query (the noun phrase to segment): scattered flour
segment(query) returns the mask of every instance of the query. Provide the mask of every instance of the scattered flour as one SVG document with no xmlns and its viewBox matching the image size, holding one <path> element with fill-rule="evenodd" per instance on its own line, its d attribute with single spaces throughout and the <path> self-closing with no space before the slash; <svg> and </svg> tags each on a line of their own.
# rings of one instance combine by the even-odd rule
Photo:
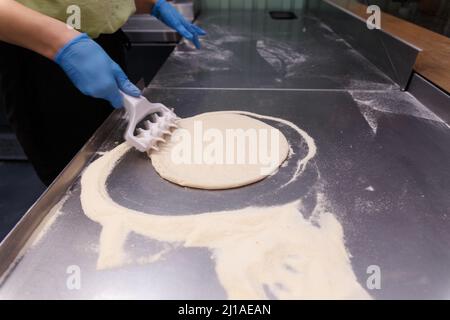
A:
<svg viewBox="0 0 450 320">
<path fill-rule="evenodd" d="M 374 135 L 376 135 L 378 127 L 378 125 L 379 113 L 374 110 L 371 108 L 365 105 L 360 105 L 359 107 L 361 113 L 370 127 Z"/>
<path fill-rule="evenodd" d="M 394 90 L 398 92 L 400 87 L 396 84 L 389 78 L 385 75 L 380 73 L 378 69 L 374 65 L 369 62 L 364 62 L 364 66 L 371 70 L 373 72 L 377 73 L 377 76 L 381 77 L 381 80 L 375 81 L 370 81 L 359 79 L 347 79 L 346 87 L 355 90 L 360 90 L 358 89 L 365 90 Z"/>
<path fill-rule="evenodd" d="M 218 278 L 230 299 L 262 299 L 272 297 L 283 299 L 305 298 L 344 299 L 370 299 L 369 294 L 360 286 L 351 267 L 350 256 L 345 247 L 343 231 L 339 222 L 326 208 L 323 196 L 318 196 L 316 208 L 310 218 L 306 219 L 299 210 L 303 204 L 299 200 L 279 206 L 267 207 L 248 207 L 238 210 L 200 213 L 182 216 L 160 215 L 156 212 L 141 212 L 126 208 L 113 201 L 107 191 L 106 181 L 118 162 L 131 148 L 125 144 L 121 144 L 95 161 L 87 168 L 82 177 L 81 203 L 85 214 L 91 219 L 102 225 L 99 248 L 98 269 L 117 267 L 124 265 L 127 261 L 124 244 L 130 231 L 155 240 L 179 246 L 207 248 L 212 251 L 215 268 Z M 151 263 L 159 260 L 171 248 L 168 246 L 159 253 L 142 259 L 141 263 Z M 307 157 L 316 153 L 310 150 Z M 268 119 L 272 118 L 267 116 L 259 116 Z"/>
<path fill-rule="evenodd" d="M 216 45 L 220 45 L 226 43 L 231 43 L 247 41 L 249 39 L 245 36 L 238 34 L 240 30 L 231 30 L 229 25 L 226 29 L 222 26 L 215 24 L 209 24 L 208 27 L 208 34 L 201 39 L 206 39 Z"/>
<path fill-rule="evenodd" d="M 48 231 L 49 231 L 56 220 L 61 214 L 63 214 L 62 208 L 67 199 L 68 199 L 69 195 L 67 194 L 54 206 L 46 216 L 44 220 L 40 225 L 37 230 L 35 230 L 31 239 L 31 247 L 33 247 L 40 243 L 40 242 Z"/>
<path fill-rule="evenodd" d="M 201 40 L 202 50 L 199 50 L 185 46 L 175 49 L 172 56 L 175 60 L 175 63 L 184 63 L 189 64 L 189 70 L 194 71 L 224 71 L 229 70 L 229 62 L 233 56 L 233 52 L 223 48 L 213 41 L 203 39 Z"/>
<path fill-rule="evenodd" d="M 395 91 L 391 92 L 387 91 L 382 94 L 378 93 L 355 91 L 349 91 L 354 101 L 357 103 L 361 113 L 371 128 L 374 134 L 376 134 L 378 125 L 378 120 L 383 113 L 388 113 L 412 116 L 418 118 L 434 121 L 449 127 L 443 120 L 413 97 L 410 93 Z"/>
<path fill-rule="evenodd" d="M 287 44 L 277 41 L 269 39 L 264 40 L 258 40 L 256 44 L 256 48 L 259 55 L 268 63 L 279 73 L 288 78 L 294 76 L 296 73 L 296 69 L 306 61 L 306 56 L 299 53 Z"/>
</svg>

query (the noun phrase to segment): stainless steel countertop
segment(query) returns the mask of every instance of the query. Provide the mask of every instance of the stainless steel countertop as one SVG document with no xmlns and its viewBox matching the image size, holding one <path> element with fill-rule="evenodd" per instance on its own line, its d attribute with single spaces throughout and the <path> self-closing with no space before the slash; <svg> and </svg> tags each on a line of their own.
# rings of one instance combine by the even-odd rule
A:
<svg viewBox="0 0 450 320">
<path fill-rule="evenodd" d="M 195 52 L 185 44 L 180 44 L 144 93 L 151 99 L 175 108 L 178 114 L 183 117 L 207 111 L 237 109 L 286 118 L 298 125 L 315 138 L 319 153 L 300 179 L 291 187 L 272 193 L 273 185 L 286 178 L 292 168 L 286 167 L 277 177 L 240 189 L 217 192 L 180 188 L 158 177 L 145 155 L 132 151 L 116 168 L 109 180 L 109 192 L 116 201 L 128 207 L 145 211 L 178 214 L 243 207 L 248 205 L 279 204 L 300 198 L 311 211 L 319 189 L 330 201 L 334 213 L 342 224 L 348 249 L 352 255 L 352 265 L 359 282 L 365 287 L 368 265 L 378 265 L 382 273 L 381 289 L 368 292 L 375 298 L 450 298 L 450 171 L 450 132 L 449 128 L 407 93 L 400 91 L 396 85 L 312 16 L 299 14 L 300 20 L 273 22 L 262 12 L 250 14 L 228 12 L 203 14 L 198 21 L 209 33 L 204 42 L 204 51 Z M 120 140 L 125 125 L 117 111 L 102 127 L 53 186 L 0 248 L 0 261 L 4 264 L 21 247 L 27 231 L 33 228 L 46 212 L 66 194 L 67 198 L 60 215 L 38 244 L 25 250 L 4 278 L 0 288 L 0 298 L 136 298 L 165 299 L 226 298 L 225 293 L 216 277 L 208 249 L 176 249 L 162 261 L 149 265 L 129 265 L 116 269 L 101 271 L 95 269 L 100 226 L 87 218 L 81 210 L 79 175 L 83 168 L 101 152 L 112 149 Z M 135 257 L 157 251 L 163 244 L 132 234 L 127 241 L 127 253 Z M 66 290 L 67 268 L 70 264 L 82 268 L 82 290 Z M 298 143 L 294 149 L 299 155 L 305 150 Z M 291 134 L 287 128 L 281 128 L 290 140 Z"/>
</svg>

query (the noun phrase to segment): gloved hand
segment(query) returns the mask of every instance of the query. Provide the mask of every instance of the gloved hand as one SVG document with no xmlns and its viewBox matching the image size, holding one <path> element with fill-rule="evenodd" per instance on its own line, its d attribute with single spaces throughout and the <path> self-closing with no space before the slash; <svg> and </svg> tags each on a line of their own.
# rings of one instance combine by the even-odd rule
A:
<svg viewBox="0 0 450 320">
<path fill-rule="evenodd" d="M 125 74 L 118 64 L 113 61 L 99 45 L 85 34 L 81 34 L 70 41 L 62 48 L 57 53 L 54 60 L 62 68 L 73 83 L 83 94 L 97 98 L 101 98 L 109 101 L 114 108 L 119 108 L 123 106 L 123 99 L 119 91 L 119 89 L 128 94 L 136 97 L 140 96 L 140 90 L 130 82 Z"/>
<path fill-rule="evenodd" d="M 200 44 L 198 36 L 206 35 L 206 32 L 197 26 L 189 22 L 171 5 L 164 0 L 158 0 L 154 6 L 151 13 L 154 16 L 170 27 L 174 29 L 182 36 L 192 42 L 193 42 L 196 48 L 200 48 Z"/>
</svg>

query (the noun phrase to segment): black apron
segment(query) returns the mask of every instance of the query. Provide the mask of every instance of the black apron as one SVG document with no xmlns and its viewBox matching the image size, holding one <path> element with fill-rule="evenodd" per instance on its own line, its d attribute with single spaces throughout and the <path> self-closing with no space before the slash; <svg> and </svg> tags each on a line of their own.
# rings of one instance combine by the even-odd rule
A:
<svg viewBox="0 0 450 320">
<path fill-rule="evenodd" d="M 32 51 L 16 46 L 0 42 L 0 71 L 1 83 L 0 94 L 3 95 L 7 118 L 26 154 L 44 184 L 49 185 L 65 167 L 113 110 L 107 101 L 86 96 L 79 91 L 56 63 Z M 125 53 L 130 44 L 124 33 L 120 30 L 114 34 L 102 35 L 95 40 L 109 55 L 116 62 L 125 70 Z"/>
</svg>

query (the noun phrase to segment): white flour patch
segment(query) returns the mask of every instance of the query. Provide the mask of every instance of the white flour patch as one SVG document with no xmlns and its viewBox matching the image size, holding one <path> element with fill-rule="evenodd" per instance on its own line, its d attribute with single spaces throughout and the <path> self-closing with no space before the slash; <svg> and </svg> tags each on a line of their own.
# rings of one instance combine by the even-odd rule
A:
<svg viewBox="0 0 450 320">
<path fill-rule="evenodd" d="M 229 50 L 220 47 L 212 41 L 206 40 L 201 40 L 202 50 L 197 50 L 186 46 L 182 49 L 176 48 L 173 53 L 172 56 L 176 63 L 189 63 L 189 70 L 194 71 L 224 71 L 229 70 L 229 63 L 233 56 L 233 52 Z"/>
<path fill-rule="evenodd" d="M 364 80 L 360 79 L 348 79 L 346 87 L 347 87 L 354 90 L 362 89 L 361 90 L 393 90 L 398 91 L 399 87 L 388 78 L 383 75 L 382 77 L 384 82 L 380 82 Z M 374 70 L 375 67 L 372 68 L 368 67 L 370 69 Z M 378 69 L 374 72 L 379 73 Z"/>
<path fill-rule="evenodd" d="M 210 24 L 208 27 L 208 34 L 202 38 L 214 43 L 214 44 L 219 45 L 226 43 L 230 43 L 241 42 L 248 40 L 248 38 L 242 35 L 238 35 L 240 30 L 231 30 L 230 25 L 226 28 L 215 24 Z"/>
<path fill-rule="evenodd" d="M 365 105 L 360 105 L 359 107 L 361 113 L 365 119 L 367 123 L 371 129 L 374 135 L 376 135 L 378 127 L 378 124 L 379 114 L 375 111 L 369 107 Z"/>
<path fill-rule="evenodd" d="M 269 39 L 264 40 L 258 40 L 256 44 L 256 48 L 259 55 L 268 63 L 279 73 L 288 78 L 294 76 L 297 72 L 296 68 L 300 66 L 307 60 L 305 55 L 299 53 L 287 44 Z"/>
<path fill-rule="evenodd" d="M 406 92 L 393 91 L 393 92 L 376 93 L 352 91 L 349 91 L 353 99 L 358 105 L 363 115 L 364 116 L 371 112 L 389 113 L 412 116 L 418 118 L 434 121 L 443 124 L 448 127 L 449 127 L 443 120 L 413 97 L 413 96 Z M 372 116 L 372 120 L 376 120 L 377 116 Z M 371 127 L 375 124 L 369 124 Z"/>
</svg>

